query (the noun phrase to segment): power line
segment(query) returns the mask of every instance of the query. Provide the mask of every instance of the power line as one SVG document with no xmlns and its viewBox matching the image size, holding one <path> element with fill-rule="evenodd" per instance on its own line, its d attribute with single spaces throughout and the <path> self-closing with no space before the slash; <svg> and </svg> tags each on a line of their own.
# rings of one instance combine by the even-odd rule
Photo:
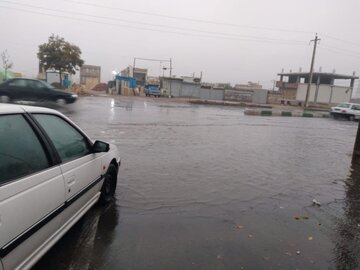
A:
<svg viewBox="0 0 360 270">
<path fill-rule="evenodd" d="M 219 39 L 227 40 L 242 41 L 248 41 L 264 43 L 272 44 L 293 45 L 302 45 L 299 43 L 286 43 L 286 40 L 282 40 L 281 42 L 277 42 L 277 40 L 273 40 L 264 38 L 263 39 L 257 38 L 259 39 L 249 38 L 234 38 L 221 36 L 211 35 L 205 35 L 193 34 L 185 32 L 179 32 L 157 29 L 141 27 L 130 25 L 117 24 L 105 22 L 96 21 L 92 20 L 61 15 L 28 10 L 19 8 L 4 6 L 0 6 L 2 8 L 19 11 L 28 13 L 41 15 L 54 17 L 85 22 L 88 22 L 98 24 L 115 26 L 134 29 L 141 30 L 156 32 L 167 33 L 182 35 L 188 36 L 201 37 Z"/>
<path fill-rule="evenodd" d="M 303 41 L 297 40 L 287 40 L 272 38 L 256 36 L 234 34 L 218 32 L 207 31 L 203 30 L 187 28 L 175 27 L 166 25 L 158 24 L 145 23 L 136 21 L 126 20 L 113 17 L 101 16 L 90 14 L 83 13 L 79 12 L 70 11 L 55 9 L 47 8 L 16 2 L 4 0 L 0 0 L 0 2 L 4 2 L 12 4 L 19 5 L 32 8 L 55 12 L 60 12 L 64 13 L 77 15 L 84 16 L 101 19 L 112 20 L 135 24 L 139 24 L 141 25 L 159 27 L 173 29 L 177 30 L 194 32 L 203 33 L 213 35 L 218 35 L 223 36 L 221 35 L 232 37 L 249 38 L 261 40 L 272 41 L 290 42 L 299 43 L 304 43 Z"/>
<path fill-rule="evenodd" d="M 351 41 L 346 40 L 331 36 L 326 34 L 322 34 L 323 36 L 328 38 L 331 39 L 343 42 L 344 43 L 346 43 L 351 44 L 356 46 L 360 46 L 360 43 L 358 43 Z"/>
<path fill-rule="evenodd" d="M 155 13 L 142 11 L 127 9 L 111 6 L 102 5 L 85 2 L 81 1 L 69 0 L 63 0 L 63 1 L 84 5 L 103 8 L 106 9 L 123 11 L 124 12 L 145 15 L 159 17 L 167 18 L 171 19 L 187 21 L 206 24 L 219 25 L 244 28 L 249 28 L 253 29 L 273 31 L 286 32 L 291 32 L 307 34 L 313 34 L 313 32 L 300 30 L 295 30 L 276 28 L 265 27 L 246 25 L 242 25 L 231 23 L 222 22 L 216 21 L 205 20 L 183 17 L 166 15 L 164 14 Z"/>
<path fill-rule="evenodd" d="M 331 52 L 343 55 L 352 57 L 356 57 L 360 58 L 360 55 L 358 55 L 352 54 L 337 50 L 332 49 L 327 47 L 321 46 L 321 48 Z"/>
<path fill-rule="evenodd" d="M 345 49 L 332 46 L 326 45 L 328 48 L 337 50 L 346 52 L 351 54 L 360 55 L 360 52 L 353 51 Z"/>
</svg>

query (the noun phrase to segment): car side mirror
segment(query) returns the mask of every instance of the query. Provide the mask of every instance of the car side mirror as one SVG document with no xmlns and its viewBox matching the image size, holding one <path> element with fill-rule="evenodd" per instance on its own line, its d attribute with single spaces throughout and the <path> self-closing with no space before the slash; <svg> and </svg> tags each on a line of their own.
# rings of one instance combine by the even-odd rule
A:
<svg viewBox="0 0 360 270">
<path fill-rule="evenodd" d="M 107 143 L 100 141 L 97 140 L 93 145 L 92 150 L 93 153 L 108 152 L 110 148 L 110 145 Z"/>
</svg>

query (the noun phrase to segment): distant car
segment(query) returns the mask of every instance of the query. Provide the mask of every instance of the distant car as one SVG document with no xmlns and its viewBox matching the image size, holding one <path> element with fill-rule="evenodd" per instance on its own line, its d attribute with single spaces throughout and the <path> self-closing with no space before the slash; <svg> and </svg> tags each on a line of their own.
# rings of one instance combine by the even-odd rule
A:
<svg viewBox="0 0 360 270">
<path fill-rule="evenodd" d="M 5 104 L 0 104 L 0 270 L 17 269 L 29 269 L 97 202 L 104 204 L 111 202 L 116 188 L 118 171 L 121 163 L 117 147 L 101 141 L 93 141 L 71 121 L 59 112 L 45 108 Z"/>
<path fill-rule="evenodd" d="M 160 89 L 158 85 L 148 85 L 150 84 L 146 85 L 145 86 L 144 93 L 145 91 L 146 96 L 149 96 L 160 97 L 161 93 Z"/>
<path fill-rule="evenodd" d="M 346 118 L 350 120 L 359 119 L 360 117 L 360 104 L 352 103 L 341 103 L 334 107 L 331 107 L 330 111 L 330 115 L 335 118 Z"/>
<path fill-rule="evenodd" d="M 59 105 L 63 105 L 67 103 L 73 103 L 77 100 L 78 96 L 74 94 L 60 90 L 55 88 L 51 85 L 43 81 L 39 80 L 20 78 L 16 78 L 5 81 L 0 85 L 0 103 L 7 103 L 15 101 L 31 101 L 35 102 L 50 101 L 58 103 Z"/>
</svg>

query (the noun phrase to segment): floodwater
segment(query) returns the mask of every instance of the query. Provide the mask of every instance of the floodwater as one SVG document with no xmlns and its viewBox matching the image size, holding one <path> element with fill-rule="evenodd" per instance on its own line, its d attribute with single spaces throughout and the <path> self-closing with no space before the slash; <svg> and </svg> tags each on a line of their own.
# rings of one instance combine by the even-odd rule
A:
<svg viewBox="0 0 360 270">
<path fill-rule="evenodd" d="M 352 122 L 323 119 L 245 116 L 242 109 L 232 107 L 196 106 L 148 98 L 114 100 L 110 98 L 89 97 L 80 99 L 74 106 L 62 109 L 64 113 L 77 123 L 93 138 L 101 139 L 117 145 L 122 157 L 115 202 L 106 208 L 94 207 L 44 256 L 34 269 L 86 269 L 360 269 L 360 172 L 351 167 L 351 155 L 358 124 Z M 320 202 L 320 206 L 312 204 L 314 199 Z"/>
</svg>

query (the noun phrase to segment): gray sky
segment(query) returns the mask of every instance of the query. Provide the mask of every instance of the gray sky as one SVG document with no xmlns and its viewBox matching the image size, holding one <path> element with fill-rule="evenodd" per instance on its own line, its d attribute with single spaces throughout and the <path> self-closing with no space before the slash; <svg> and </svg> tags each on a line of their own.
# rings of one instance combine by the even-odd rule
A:
<svg viewBox="0 0 360 270">
<path fill-rule="evenodd" d="M 359 0 L 304 0 L 300 1 L 288 0 L 248 0 L 184 0 L 180 1 L 164 0 L 101 1 L 89 0 L 59 0 L 55 1 L 33 0 L 0 0 L 0 51 L 7 49 L 14 64 L 14 70 L 22 72 L 29 77 L 36 76 L 38 63 L 36 55 L 39 44 L 44 43 L 52 33 L 57 34 L 80 47 L 86 64 L 100 65 L 102 69 L 102 82 L 111 79 L 111 70 L 119 71 L 133 63 L 133 57 L 166 59 L 173 58 L 173 73 L 177 75 L 199 75 L 202 70 L 204 81 L 215 82 L 245 83 L 249 81 L 259 82 L 269 89 L 273 86 L 271 80 L 277 79 L 276 74 L 283 68 L 287 71 L 309 70 L 312 47 L 309 43 L 317 31 L 321 39 L 315 64 L 315 71 L 321 66 L 323 71 L 332 72 L 335 67 L 337 73 L 351 74 L 354 70 L 359 75 L 360 43 L 358 16 L 360 5 Z M 135 65 L 150 69 L 150 75 L 157 76 L 162 73 L 159 63 L 139 62 Z"/>
</svg>

